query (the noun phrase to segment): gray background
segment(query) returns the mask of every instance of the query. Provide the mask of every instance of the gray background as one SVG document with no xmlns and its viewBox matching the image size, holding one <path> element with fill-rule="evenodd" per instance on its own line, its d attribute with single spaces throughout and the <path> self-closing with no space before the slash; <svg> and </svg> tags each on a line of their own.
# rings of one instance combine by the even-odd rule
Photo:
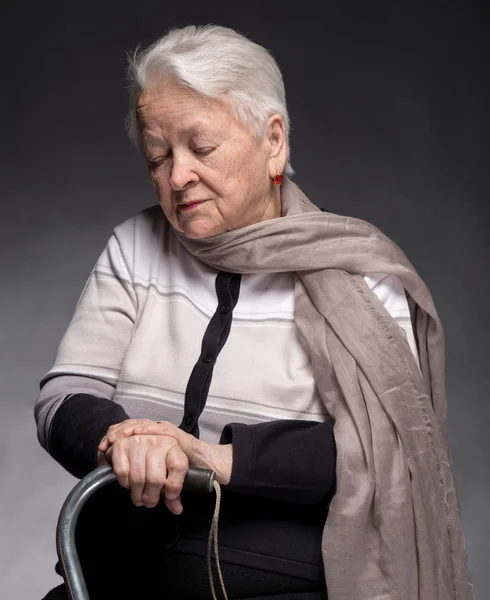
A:
<svg viewBox="0 0 490 600">
<path fill-rule="evenodd" d="M 0 599 L 37 600 L 61 580 L 53 572 L 55 523 L 62 501 L 75 481 L 38 446 L 32 410 L 40 377 L 49 369 L 58 343 L 86 279 L 113 226 L 141 208 L 155 202 L 142 162 L 126 139 L 122 126 L 126 105 L 124 76 L 125 52 L 154 40 L 169 27 L 213 22 L 233 27 L 272 50 L 284 73 L 292 122 L 292 157 L 298 183 L 314 202 L 335 212 L 357 216 L 377 224 L 403 248 L 429 286 L 446 328 L 450 440 L 477 600 L 490 597 L 490 500 L 487 371 L 489 320 L 488 237 L 488 124 L 489 90 L 486 69 L 488 29 L 482 3 L 419 1 L 299 3 L 293 10 L 274 2 L 179 2 L 177 7 L 167 2 L 52 2 L 12 3 L 3 9 L 2 97 L 0 260 L 2 271 L 0 361 Z"/>
</svg>

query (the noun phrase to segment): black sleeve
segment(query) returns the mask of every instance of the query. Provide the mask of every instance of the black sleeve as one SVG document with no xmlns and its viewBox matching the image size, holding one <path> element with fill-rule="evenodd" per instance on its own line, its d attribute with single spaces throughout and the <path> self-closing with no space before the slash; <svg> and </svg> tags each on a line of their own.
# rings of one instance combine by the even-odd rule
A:
<svg viewBox="0 0 490 600">
<path fill-rule="evenodd" d="M 312 506 L 330 502 L 335 489 L 336 448 L 333 431 L 333 421 L 320 422 L 295 420 L 276 420 L 254 425 L 247 425 L 236 423 L 228 424 L 223 430 L 220 441 L 221 444 L 233 443 L 233 464 L 231 478 L 225 490 Z"/>
<path fill-rule="evenodd" d="M 74 394 L 63 401 L 57 410 L 52 423 L 48 443 L 50 455 L 75 477 L 81 478 L 97 467 L 97 448 L 100 441 L 111 425 L 121 422 L 129 418 L 124 409 L 118 404 L 112 401 L 87 394 Z"/>
</svg>

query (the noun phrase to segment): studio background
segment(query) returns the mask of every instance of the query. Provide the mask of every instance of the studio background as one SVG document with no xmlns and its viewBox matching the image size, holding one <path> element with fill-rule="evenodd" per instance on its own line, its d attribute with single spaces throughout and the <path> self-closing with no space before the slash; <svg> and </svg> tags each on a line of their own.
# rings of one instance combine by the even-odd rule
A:
<svg viewBox="0 0 490 600">
<path fill-rule="evenodd" d="M 91 269 L 115 225 L 155 201 L 144 164 L 126 138 L 122 125 L 127 105 L 124 76 L 125 53 L 162 35 L 169 27 L 212 22 L 235 28 L 272 51 L 284 74 L 292 126 L 291 143 L 295 180 L 312 201 L 334 212 L 363 218 L 378 226 L 401 246 L 430 288 L 446 330 L 449 433 L 476 599 L 490 598 L 490 457 L 488 385 L 489 284 L 488 135 L 490 97 L 486 59 L 488 55 L 486 8 L 479 2 L 400 1 L 299 3 L 249 2 L 75 2 L 54 0 L 44 3 L 31 1 L 4 4 L 3 17 L 1 164 L 0 264 L 2 269 L 0 304 L 0 599 L 37 600 L 62 580 L 54 573 L 56 520 L 62 503 L 75 481 L 38 446 L 33 413 L 40 378 L 50 368 L 58 344 Z M 110 550 L 110 539 L 106 548 L 93 549 L 102 555 Z"/>
</svg>

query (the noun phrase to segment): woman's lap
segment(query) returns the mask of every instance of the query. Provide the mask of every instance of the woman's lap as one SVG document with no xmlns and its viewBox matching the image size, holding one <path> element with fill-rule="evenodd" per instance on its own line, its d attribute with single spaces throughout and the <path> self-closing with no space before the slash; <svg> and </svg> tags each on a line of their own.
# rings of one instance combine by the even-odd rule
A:
<svg viewBox="0 0 490 600">
<path fill-rule="evenodd" d="M 299 592 L 301 593 L 279 594 L 281 595 L 254 597 L 249 597 L 242 600 L 327 600 L 327 595 L 323 592 Z M 49 592 L 42 600 L 69 600 L 67 593 L 63 585 L 61 585 Z M 233 600 L 231 596 L 229 600 Z"/>
<path fill-rule="evenodd" d="M 278 594 L 263 596 L 259 596 L 243 598 L 242 600 L 327 600 L 327 596 L 325 592 L 303 592 L 295 593 Z M 42 600 L 70 600 L 63 584 L 50 591 Z M 229 596 L 230 600 L 234 600 L 232 596 Z M 122 595 L 117 597 L 122 600 Z M 209 598 L 212 596 L 209 592 Z M 192 600 L 192 596 L 188 598 Z M 133 600 L 136 600 L 136 595 Z"/>
<path fill-rule="evenodd" d="M 77 528 L 77 547 L 91 600 L 114 598 L 133 600 L 145 598 L 207 600 L 212 597 L 208 579 L 206 558 L 163 549 L 172 545 L 173 534 L 172 523 L 166 516 L 168 511 L 160 510 L 158 515 L 146 509 L 136 509 L 128 500 L 127 491 L 117 486 L 108 486 L 97 494 L 98 500 L 89 501 L 80 516 Z M 220 561 L 225 584 L 230 599 L 258 600 L 265 596 L 269 600 L 323 600 L 327 599 L 324 584 L 316 582 Z M 50 591 L 44 600 L 67 600 L 68 596 L 62 585 Z M 215 575 L 215 588 L 219 588 L 219 578 Z"/>
<path fill-rule="evenodd" d="M 104 579 L 99 586 L 97 581 L 88 582 L 90 600 L 106 599 L 112 597 L 133 599 L 148 598 L 175 600 L 186 598 L 190 600 L 208 600 L 211 596 L 205 558 L 186 554 L 173 553 L 157 573 L 141 578 L 141 585 L 132 590 L 121 578 L 121 574 L 114 574 L 114 585 L 110 586 L 110 579 Z M 328 595 L 319 583 L 233 564 L 222 562 L 221 566 L 228 597 L 237 600 L 307 600 L 326 600 Z M 63 585 L 50 591 L 44 600 L 67 600 L 68 597 Z M 219 594 L 219 581 L 215 576 L 215 588 Z"/>
</svg>

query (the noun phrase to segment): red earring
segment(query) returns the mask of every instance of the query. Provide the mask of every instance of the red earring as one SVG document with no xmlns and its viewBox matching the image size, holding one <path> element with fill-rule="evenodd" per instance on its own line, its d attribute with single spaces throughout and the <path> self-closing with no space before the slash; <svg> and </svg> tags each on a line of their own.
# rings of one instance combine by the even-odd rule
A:
<svg viewBox="0 0 490 600">
<path fill-rule="evenodd" d="M 273 179 L 273 184 L 275 185 L 279 185 L 281 184 L 283 180 L 283 176 L 281 174 L 277 174 Z"/>
</svg>

